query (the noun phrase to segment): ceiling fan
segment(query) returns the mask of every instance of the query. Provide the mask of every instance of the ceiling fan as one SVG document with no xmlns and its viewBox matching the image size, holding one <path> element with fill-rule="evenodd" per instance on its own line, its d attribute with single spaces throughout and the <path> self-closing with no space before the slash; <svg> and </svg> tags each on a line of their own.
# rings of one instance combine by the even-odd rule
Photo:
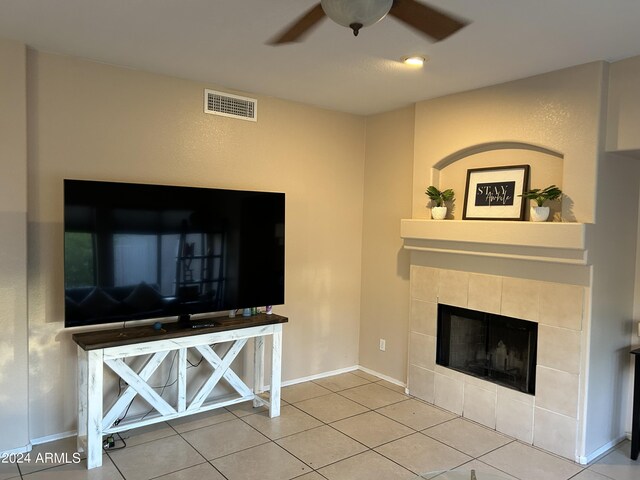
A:
<svg viewBox="0 0 640 480">
<path fill-rule="evenodd" d="M 437 41 L 443 40 L 468 24 L 466 21 L 456 18 L 437 9 L 426 5 L 415 0 L 322 0 L 314 6 L 284 30 L 267 43 L 274 45 L 279 45 L 299 41 L 323 20 L 326 15 L 340 25 L 351 28 L 356 37 L 361 28 L 373 25 L 389 14 L 408 25 Z"/>
</svg>

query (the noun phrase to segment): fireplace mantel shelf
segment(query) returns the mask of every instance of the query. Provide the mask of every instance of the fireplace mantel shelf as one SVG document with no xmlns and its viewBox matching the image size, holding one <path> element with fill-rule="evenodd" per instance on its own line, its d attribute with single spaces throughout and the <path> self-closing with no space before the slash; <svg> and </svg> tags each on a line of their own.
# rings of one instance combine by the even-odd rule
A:
<svg viewBox="0 0 640 480">
<path fill-rule="evenodd" d="M 592 225 L 579 223 L 559 222 L 482 221 L 478 220 L 444 220 L 402 219 L 401 224 L 401 233 L 405 249 L 438 253 L 449 253 L 469 255 L 579 265 L 588 265 L 588 233 Z"/>
</svg>

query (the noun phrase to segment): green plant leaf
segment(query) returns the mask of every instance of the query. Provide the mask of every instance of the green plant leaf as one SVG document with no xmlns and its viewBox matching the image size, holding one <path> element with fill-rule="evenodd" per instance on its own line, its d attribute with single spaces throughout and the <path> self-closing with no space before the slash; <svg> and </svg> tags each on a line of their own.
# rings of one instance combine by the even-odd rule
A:
<svg viewBox="0 0 640 480">
<path fill-rule="evenodd" d="M 432 185 L 426 189 L 425 193 L 431 201 L 435 202 L 435 206 L 440 207 L 444 205 L 444 202 L 451 201 L 455 201 L 455 195 L 453 190 L 449 189 L 441 191 Z"/>
<path fill-rule="evenodd" d="M 536 203 L 539 207 L 544 206 L 545 201 L 550 201 L 558 199 L 562 195 L 562 191 L 555 185 L 551 185 L 543 189 L 531 189 L 518 196 L 537 202 Z"/>
</svg>

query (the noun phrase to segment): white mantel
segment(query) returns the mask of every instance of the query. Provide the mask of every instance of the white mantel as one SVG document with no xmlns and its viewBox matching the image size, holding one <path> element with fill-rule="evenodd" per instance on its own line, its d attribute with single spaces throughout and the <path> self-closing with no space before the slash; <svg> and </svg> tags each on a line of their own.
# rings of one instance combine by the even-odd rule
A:
<svg viewBox="0 0 640 480">
<path fill-rule="evenodd" d="M 593 224 L 562 222 L 533 222 L 465 220 L 442 220 L 404 219 L 401 222 L 401 236 L 404 241 L 404 248 L 410 250 L 491 257 L 506 258 L 578 265 L 588 265 L 588 240 Z"/>
</svg>

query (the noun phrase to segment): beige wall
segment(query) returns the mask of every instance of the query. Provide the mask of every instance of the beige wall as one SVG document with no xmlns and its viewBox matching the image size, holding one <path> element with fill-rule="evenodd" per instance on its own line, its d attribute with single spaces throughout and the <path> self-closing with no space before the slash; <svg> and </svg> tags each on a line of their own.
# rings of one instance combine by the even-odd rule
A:
<svg viewBox="0 0 640 480">
<path fill-rule="evenodd" d="M 401 109 L 367 118 L 366 157 L 364 184 L 364 198 L 362 252 L 362 287 L 360 333 L 360 364 L 405 384 L 406 378 L 407 338 L 409 305 L 409 251 L 403 250 L 400 235 L 400 218 L 408 218 L 411 214 L 411 193 L 413 158 L 413 143 L 414 107 Z M 379 350 L 379 339 L 386 339 L 386 348 L 384 352 Z"/>
<path fill-rule="evenodd" d="M 592 452 L 613 440 L 622 438 L 627 428 L 628 412 L 632 406 L 628 402 L 629 382 L 625 380 L 630 376 L 629 357 L 630 335 L 633 327 L 634 277 L 636 281 L 635 256 L 637 243 L 640 160 L 612 154 L 605 154 L 601 159 L 598 175 L 598 219 L 591 249 L 594 266 L 593 270 L 588 379 L 588 399 L 586 421 L 586 452 Z M 615 213 L 611 213 L 609 205 L 617 205 Z"/>
<path fill-rule="evenodd" d="M 610 65 L 606 149 L 610 152 L 618 152 L 626 156 L 635 157 L 637 162 L 640 155 L 640 137 L 638 133 L 638 125 L 640 125 L 640 95 L 638 89 L 638 85 L 640 81 L 640 55 L 613 63 Z M 636 347 L 640 346 L 640 338 L 638 334 L 638 322 L 640 322 L 640 228 L 637 233 L 635 288 L 633 321 L 631 336 L 631 345 Z M 631 430 L 631 407 L 629 407 L 627 430 Z M 629 406 L 631 403 L 631 397 L 629 397 Z"/>
<path fill-rule="evenodd" d="M 0 180 L 0 422 L 2 433 L 0 437 L 0 451 L 24 449 L 29 445 L 28 414 L 27 289 L 26 264 L 27 256 L 26 220 L 27 216 L 27 176 L 26 169 L 27 147 L 26 134 L 27 130 L 25 77 L 26 73 L 26 48 L 21 44 L 0 40 L 0 164 L 2 168 Z"/>
<path fill-rule="evenodd" d="M 356 365 L 358 361 L 365 119 L 266 97 L 259 98 L 257 123 L 203 114 L 203 89 L 208 85 L 31 51 L 28 59 L 29 125 L 29 233 L 30 371 L 32 439 L 75 430 L 75 348 L 63 327 L 62 248 L 62 178 L 71 178 L 282 191 L 286 193 L 286 306 L 274 307 L 275 312 L 291 317 L 284 330 L 283 381 Z"/>
<path fill-rule="evenodd" d="M 632 349 L 640 348 L 640 217 L 638 223 L 638 228 L 636 234 L 636 262 L 635 271 L 634 294 L 634 307 L 632 319 L 630 344 Z M 627 405 L 627 409 L 626 432 L 632 432 L 632 427 L 633 384 L 635 373 L 635 360 L 631 354 L 628 363 L 629 367 Z M 640 215 L 640 205 L 638 205 L 638 210 Z M 638 200 L 640 203 L 640 195 Z"/>
<path fill-rule="evenodd" d="M 640 157 L 640 137 L 638 133 L 638 126 L 640 122 L 640 96 L 637 91 L 640 83 L 640 56 L 637 56 L 610 64 L 608 113 L 606 145 L 606 150 L 610 152 L 625 152 L 636 157 Z"/>
<path fill-rule="evenodd" d="M 638 85 L 640 81 L 640 56 L 630 58 L 612 63 L 609 68 L 608 111 L 607 120 L 606 148 L 607 152 L 616 152 L 627 157 L 634 157 L 636 163 L 640 157 L 640 138 L 638 134 L 638 125 L 640 125 L 640 95 L 638 89 Z M 636 233 L 636 260 L 634 308 L 631 324 L 630 344 L 636 348 L 640 346 L 640 338 L 638 334 L 638 322 L 640 322 L 640 228 Z M 628 359 L 629 369 L 629 393 L 626 399 L 627 412 L 626 431 L 631 432 L 633 365 L 633 359 Z M 613 156 L 613 161 L 621 157 Z"/>
<path fill-rule="evenodd" d="M 425 187 L 432 183 L 438 185 L 438 174 L 434 175 L 433 167 L 442 160 L 460 151 L 484 144 L 519 142 L 548 149 L 564 155 L 561 187 L 570 200 L 563 203 L 563 216 L 566 221 L 594 222 L 595 208 L 596 161 L 598 153 L 600 93 L 603 63 L 591 63 L 525 79 L 418 103 L 416 109 L 414 178 L 413 187 L 413 218 L 427 218 Z M 524 162 L 517 150 L 513 149 L 512 161 L 515 166 Z M 457 208 L 461 210 L 464 191 L 457 191 Z"/>
</svg>

